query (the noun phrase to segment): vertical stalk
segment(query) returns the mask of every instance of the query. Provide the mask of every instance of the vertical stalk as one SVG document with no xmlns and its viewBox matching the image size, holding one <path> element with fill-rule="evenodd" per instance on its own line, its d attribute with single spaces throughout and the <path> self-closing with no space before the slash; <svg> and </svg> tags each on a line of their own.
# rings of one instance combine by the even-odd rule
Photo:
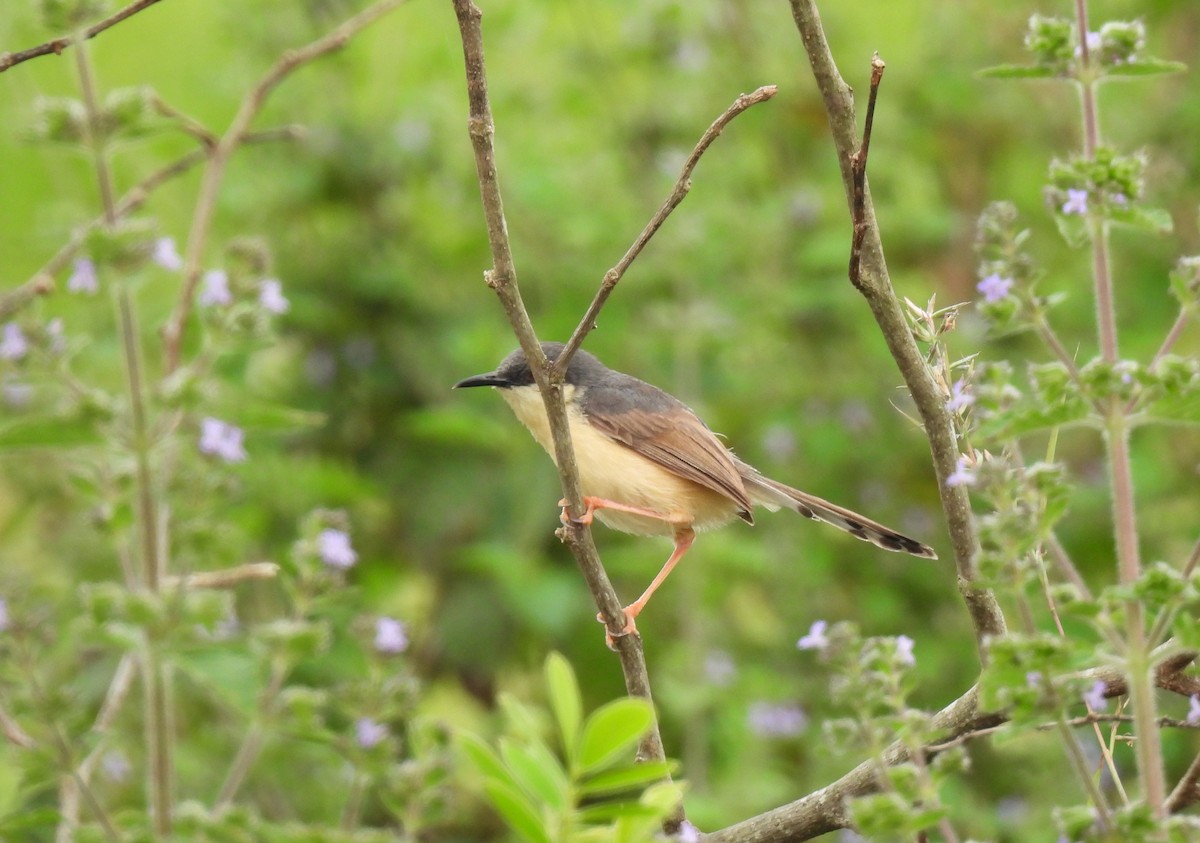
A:
<svg viewBox="0 0 1200 843">
<path fill-rule="evenodd" d="M 131 418 L 131 444 L 135 460 L 135 490 L 143 587 L 158 592 L 162 569 L 158 523 L 149 453 L 150 447 L 144 400 L 144 387 L 136 321 L 127 285 L 119 284 L 116 291 L 119 327 L 125 359 Z M 171 828 L 172 787 L 171 726 L 168 679 L 154 642 L 147 636 L 142 657 L 146 734 L 149 773 L 148 790 L 155 831 L 158 836 L 169 835 Z M 117 218 L 112 175 L 108 165 L 105 139 L 101 136 L 99 99 L 86 39 L 79 38 L 75 51 L 76 65 L 86 113 L 86 140 L 97 176 L 106 224 L 112 225 Z"/>
<path fill-rule="evenodd" d="M 1166 819 L 1166 788 L 1152 674 L 1147 643 L 1143 605 L 1135 599 L 1126 602 L 1128 686 L 1135 727 L 1137 764 L 1146 802 L 1156 820 Z M 1112 490 L 1113 519 L 1119 580 L 1127 586 L 1140 576 L 1140 559 L 1136 526 L 1136 516 L 1129 446 L 1130 429 L 1126 409 L 1116 397 L 1109 400 L 1105 431 L 1105 438 Z M 1092 263 L 1101 356 L 1106 363 L 1112 364 L 1118 361 L 1117 331 L 1109 249 L 1109 227 L 1106 221 L 1094 215 L 1091 220 Z M 1075 0 L 1076 18 L 1082 64 L 1080 87 L 1084 152 L 1087 159 L 1094 159 L 1100 140 L 1098 109 L 1096 96 L 1097 82 L 1087 44 L 1089 29 L 1086 0 Z"/>
</svg>

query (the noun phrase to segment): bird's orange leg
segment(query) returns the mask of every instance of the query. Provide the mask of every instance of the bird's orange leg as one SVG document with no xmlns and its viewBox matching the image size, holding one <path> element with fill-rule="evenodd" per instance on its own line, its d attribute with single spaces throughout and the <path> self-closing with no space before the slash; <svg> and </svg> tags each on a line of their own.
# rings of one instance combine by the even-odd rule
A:
<svg viewBox="0 0 1200 843">
<path fill-rule="evenodd" d="M 626 621 L 623 629 L 616 637 L 606 629 L 606 643 L 612 650 L 614 638 L 637 633 L 635 619 L 642 611 L 651 597 L 666 579 L 691 546 L 695 537 L 694 531 L 688 528 L 676 532 L 673 552 L 650 584 L 637 600 L 623 608 Z M 604 616 L 598 613 L 597 620 L 605 624 Z"/>
<path fill-rule="evenodd" d="M 593 523 L 595 511 L 599 509 L 610 509 L 664 521 L 670 523 L 680 525 L 684 523 L 679 516 L 675 516 L 655 510 L 621 503 L 604 498 L 585 495 L 582 500 L 585 506 L 585 512 L 578 518 L 572 518 L 568 509 L 569 503 L 565 498 L 559 501 L 558 505 L 562 508 L 560 519 L 564 524 L 570 521 L 586 525 Z"/>
<path fill-rule="evenodd" d="M 675 547 L 670 557 L 648 587 L 637 600 L 623 608 L 626 622 L 622 631 L 615 636 L 606 629 L 606 644 L 613 650 L 614 638 L 637 633 L 635 620 L 655 592 L 693 543 L 695 534 L 690 525 L 691 521 L 680 515 L 674 515 L 650 509 L 621 503 L 604 498 L 584 495 L 585 512 L 578 518 L 572 518 L 568 509 L 568 501 L 564 499 L 558 502 L 562 510 L 560 518 L 564 524 L 571 521 L 586 525 L 592 523 L 595 511 L 599 509 L 609 509 L 663 521 L 675 526 Z M 602 613 L 597 613 L 597 621 L 606 623 Z"/>
</svg>

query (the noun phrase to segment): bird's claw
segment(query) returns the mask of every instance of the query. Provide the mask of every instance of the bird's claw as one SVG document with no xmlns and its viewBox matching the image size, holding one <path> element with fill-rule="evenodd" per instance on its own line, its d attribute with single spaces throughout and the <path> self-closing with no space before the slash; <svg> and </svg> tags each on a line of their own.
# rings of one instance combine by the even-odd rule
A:
<svg viewBox="0 0 1200 843">
<path fill-rule="evenodd" d="M 569 509 L 569 501 L 564 498 L 557 503 L 562 508 L 560 514 L 560 520 L 564 525 L 573 523 L 574 524 L 586 526 L 591 524 L 594 519 L 594 506 L 585 501 L 585 511 L 580 517 L 576 518 L 571 515 Z"/>
<path fill-rule="evenodd" d="M 626 622 L 624 628 L 619 632 L 613 633 L 607 625 L 607 622 L 602 612 L 596 614 L 596 620 L 605 625 L 605 643 L 609 650 L 616 651 L 615 640 L 632 634 L 639 635 L 635 620 L 635 616 L 630 614 L 627 609 L 623 609 L 624 616 Z"/>
</svg>

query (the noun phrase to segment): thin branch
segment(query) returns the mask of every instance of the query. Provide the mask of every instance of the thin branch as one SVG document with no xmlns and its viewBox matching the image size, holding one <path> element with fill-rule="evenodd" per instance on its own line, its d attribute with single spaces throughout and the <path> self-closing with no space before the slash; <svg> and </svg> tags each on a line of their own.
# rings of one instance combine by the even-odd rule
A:
<svg viewBox="0 0 1200 843">
<path fill-rule="evenodd" d="M 1168 797 L 1166 803 L 1167 810 L 1171 813 L 1176 813 L 1200 801 L 1200 755 L 1197 755 L 1192 761 L 1188 768 Z"/>
<path fill-rule="evenodd" d="M 278 564 L 271 562 L 255 562 L 223 570 L 191 573 L 183 577 L 169 577 L 163 580 L 162 586 L 165 591 L 180 588 L 187 590 L 201 588 L 214 589 L 231 588 L 247 581 L 275 578 L 280 569 Z"/>
<path fill-rule="evenodd" d="M 17 52 L 8 52 L 0 54 L 0 73 L 16 65 L 37 57 L 50 54 L 60 55 L 64 50 L 77 42 L 78 36 L 63 36 L 34 47 Z M 82 35 L 84 40 L 91 38 L 159 1 L 160 0 L 138 0 L 105 19 L 83 30 Z"/>
<path fill-rule="evenodd" d="M 27 306 L 39 296 L 49 295 L 55 288 L 53 277 L 40 274 L 0 297 L 0 321 L 9 319 L 13 315 Z"/>
<path fill-rule="evenodd" d="M 898 740 L 887 747 L 882 753 L 863 762 L 832 783 L 797 800 L 704 836 L 705 843 L 798 843 L 849 826 L 848 800 L 878 791 L 878 763 L 892 766 L 910 761 L 911 751 Z M 999 730 L 1009 720 L 1005 712 L 980 712 L 978 705 L 978 686 L 974 687 L 931 717 L 931 726 L 945 736 L 919 750 L 928 762 L 938 753 Z M 1193 651 L 1163 663 L 1154 673 L 1158 687 L 1188 696 L 1196 679 L 1181 673 L 1196 655 Z M 1120 666 L 1106 666 L 1083 671 L 1078 675 L 1086 680 L 1104 680 L 1106 699 L 1127 694 L 1128 682 Z M 1092 714 L 1066 722 L 1075 725 L 1110 721 L 1119 715 Z M 1184 721 L 1161 719 L 1161 726 L 1195 728 Z M 1059 728 L 1056 722 L 1048 728 Z"/>
<path fill-rule="evenodd" d="M 891 286 L 868 184 L 864 189 L 862 221 L 866 228 L 862 243 L 860 291 L 869 305 L 917 407 L 928 438 L 957 568 L 959 590 L 971 616 L 981 660 L 986 640 L 1006 633 L 1005 619 L 993 592 L 979 584 L 974 560 L 979 548 L 965 486 L 949 486 L 946 481 L 955 471 L 960 452 L 953 422 L 941 393 L 915 341 L 901 305 Z M 841 77 L 826 40 L 814 0 L 791 0 L 791 8 L 827 111 L 850 211 L 854 213 L 854 179 L 852 158 L 858 147 L 852 92 Z"/>
<path fill-rule="evenodd" d="M 750 94 L 742 94 L 705 131 L 687 159 L 671 192 L 618 263 L 605 273 L 599 290 L 555 363 L 556 372 L 565 372 L 570 360 L 588 334 L 595 328 L 599 312 L 629 267 L 672 212 L 684 200 L 691 187 L 691 176 L 701 157 L 731 121 L 744 111 L 775 96 L 778 90 L 776 85 L 761 86 Z"/>
<path fill-rule="evenodd" d="M 45 295 L 55 291 L 53 276 L 62 271 L 79 252 L 87 238 L 88 233 L 106 221 L 102 215 L 75 230 L 58 252 L 27 281 L 0 300 L 0 320 L 25 306 L 37 295 Z M 185 173 L 206 159 L 208 151 L 202 148 L 193 150 L 152 173 L 128 191 L 116 202 L 115 217 L 119 220 L 139 210 L 157 188 L 168 181 Z M 243 140 L 246 144 L 270 142 L 278 140 L 294 140 L 302 136 L 302 128 L 298 126 L 284 126 L 250 134 Z"/>
<path fill-rule="evenodd" d="M 866 176 L 868 155 L 878 91 L 886 65 L 876 52 L 872 60 L 872 69 L 867 108 L 862 139 L 859 149 L 851 155 L 852 191 L 852 211 L 853 235 L 848 274 L 851 283 L 857 288 L 861 288 L 862 245 L 867 231 L 865 216 L 866 190 Z"/>
<path fill-rule="evenodd" d="M 584 513 L 578 470 L 567 422 L 560 379 L 555 383 L 521 297 L 507 232 L 493 143 L 495 127 L 488 96 L 480 11 L 470 0 L 453 0 L 462 40 L 469 106 L 468 131 L 472 143 L 493 265 L 485 274 L 485 282 L 494 290 L 528 359 L 545 406 L 555 447 L 555 458 L 569 510 L 577 515 Z M 628 694 L 650 699 L 651 693 L 640 637 L 621 634 L 625 621 L 622 607 L 601 562 L 588 527 L 571 520 L 557 532 L 574 556 L 610 632 L 614 634 Z M 666 757 L 656 723 L 639 747 L 639 758 L 660 761 Z"/>
<path fill-rule="evenodd" d="M 270 93 L 289 75 L 302 66 L 318 58 L 343 47 L 357 33 L 407 0 L 379 0 L 322 37 L 303 47 L 285 52 L 255 86 L 247 92 L 227 130 L 213 149 L 204 174 L 192 220 L 184 261 L 183 288 L 176 306 L 163 329 L 165 374 L 171 374 L 180 364 L 182 340 L 200 278 L 200 264 L 215 211 L 217 194 L 229 160 L 233 153 L 246 139 L 250 124 L 258 114 Z"/>
</svg>

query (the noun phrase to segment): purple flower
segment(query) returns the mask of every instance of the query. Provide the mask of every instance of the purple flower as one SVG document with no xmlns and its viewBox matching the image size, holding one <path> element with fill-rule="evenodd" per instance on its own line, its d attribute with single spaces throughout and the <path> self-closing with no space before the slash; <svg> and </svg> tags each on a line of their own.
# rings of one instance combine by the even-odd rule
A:
<svg viewBox="0 0 1200 843">
<path fill-rule="evenodd" d="M 95 294 L 98 290 L 99 285 L 97 272 L 94 262 L 88 258 L 80 258 L 74 261 L 72 272 L 68 279 L 67 287 L 69 292 Z"/>
<path fill-rule="evenodd" d="M 10 619 L 6 600 L 4 598 L 0 598 L 0 633 L 8 630 L 10 626 Z"/>
<path fill-rule="evenodd" d="M 953 384 L 951 390 L 951 395 L 946 405 L 946 409 L 950 412 L 953 413 L 970 406 L 975 402 L 974 396 L 969 393 L 969 385 L 965 379 L 960 379 Z"/>
<path fill-rule="evenodd" d="M 977 478 L 973 470 L 968 465 L 965 457 L 960 457 L 957 462 L 955 471 L 946 478 L 946 485 L 951 487 L 960 486 L 968 486 L 973 485 L 977 482 Z"/>
<path fill-rule="evenodd" d="M 701 837 L 701 832 L 692 824 L 685 819 L 681 824 L 674 839 L 679 843 L 700 843 Z"/>
<path fill-rule="evenodd" d="M 1026 685 L 1031 688 L 1036 688 L 1042 685 L 1043 679 L 1043 675 L 1041 671 L 1030 671 L 1025 674 Z"/>
<path fill-rule="evenodd" d="M 914 640 L 906 635 L 899 635 L 895 640 L 897 662 L 902 665 L 911 666 L 915 666 L 915 657 L 913 653 Z"/>
<path fill-rule="evenodd" d="M 389 731 L 386 726 L 370 718 L 364 717 L 358 719 L 355 724 L 356 743 L 364 749 L 371 749 L 386 739 L 389 735 Z"/>
<path fill-rule="evenodd" d="M 1076 214 L 1081 215 L 1086 215 L 1088 211 L 1088 192 L 1085 190 L 1073 189 L 1067 189 L 1067 200 L 1061 207 L 1061 212 L 1066 215 Z"/>
<path fill-rule="evenodd" d="M 1114 205 L 1120 208 L 1126 208 L 1129 202 L 1128 198 L 1123 192 L 1118 192 L 1113 194 L 1109 197 L 1109 201 Z"/>
<path fill-rule="evenodd" d="M 101 761 L 101 767 L 106 777 L 115 783 L 122 783 L 126 781 L 132 771 L 132 767 L 126 756 L 118 750 L 112 750 L 104 755 Z"/>
<path fill-rule="evenodd" d="M 809 632 L 798 640 L 796 645 L 798 649 L 807 650 L 823 650 L 828 647 L 830 642 L 825 633 L 827 628 L 827 622 L 824 620 L 816 620 L 810 627 Z"/>
<path fill-rule="evenodd" d="M 152 255 L 152 261 L 168 271 L 177 271 L 182 268 L 183 262 L 177 250 L 174 238 L 168 237 L 160 237 L 155 243 Z"/>
<path fill-rule="evenodd" d="M 260 303 L 267 311 L 278 314 L 286 313 L 290 307 L 290 303 L 282 292 L 282 283 L 277 279 L 266 279 L 260 283 Z"/>
<path fill-rule="evenodd" d="M 233 300 L 228 284 L 228 276 L 226 272 L 218 269 L 205 272 L 202 280 L 203 285 L 199 297 L 199 305 L 204 306 L 225 306 L 231 304 Z"/>
<path fill-rule="evenodd" d="M 23 332 L 18 324 L 14 322 L 4 324 L 2 340 L 0 338 L 0 359 L 19 360 L 27 354 L 29 348 L 28 343 Z"/>
<path fill-rule="evenodd" d="M 1088 691 L 1082 695 L 1082 699 L 1089 708 L 1094 711 L 1104 711 L 1107 707 L 1107 701 L 1105 697 L 1105 693 L 1107 688 L 1106 683 L 1102 680 L 1096 680 Z"/>
<path fill-rule="evenodd" d="M 804 731 L 808 724 L 808 717 L 800 707 L 792 704 L 775 704 L 761 701 L 750 705 L 747 718 L 749 728 L 760 737 L 789 737 L 797 735 Z"/>
<path fill-rule="evenodd" d="M 377 651 L 384 654 L 398 654 L 407 650 L 409 643 L 406 626 L 402 621 L 388 617 L 381 617 L 377 620 L 374 646 Z"/>
<path fill-rule="evenodd" d="M 199 449 L 202 453 L 219 457 L 227 462 L 240 462 L 246 460 L 247 454 L 243 445 L 244 432 L 238 427 L 212 417 L 206 417 L 202 421 Z"/>
<path fill-rule="evenodd" d="M 1193 694 L 1189 699 L 1189 709 L 1186 717 L 1186 721 L 1189 725 L 1194 726 L 1200 725 L 1200 694 Z"/>
<path fill-rule="evenodd" d="M 344 531 L 331 528 L 327 528 L 318 535 L 318 552 L 323 562 L 330 567 L 342 570 L 352 567 L 356 562 L 358 557 L 356 552 L 351 547 L 349 535 Z"/>
<path fill-rule="evenodd" d="M 977 289 L 987 303 L 995 303 L 1008 297 L 1014 282 L 1011 278 L 1003 277 L 997 273 L 992 273 L 981 280 L 977 285 Z"/>
<path fill-rule="evenodd" d="M 732 658 L 727 652 L 720 650 L 713 650 L 706 655 L 704 663 L 704 674 L 709 683 L 718 687 L 725 687 L 730 684 L 737 671 L 736 666 Z"/>
</svg>

